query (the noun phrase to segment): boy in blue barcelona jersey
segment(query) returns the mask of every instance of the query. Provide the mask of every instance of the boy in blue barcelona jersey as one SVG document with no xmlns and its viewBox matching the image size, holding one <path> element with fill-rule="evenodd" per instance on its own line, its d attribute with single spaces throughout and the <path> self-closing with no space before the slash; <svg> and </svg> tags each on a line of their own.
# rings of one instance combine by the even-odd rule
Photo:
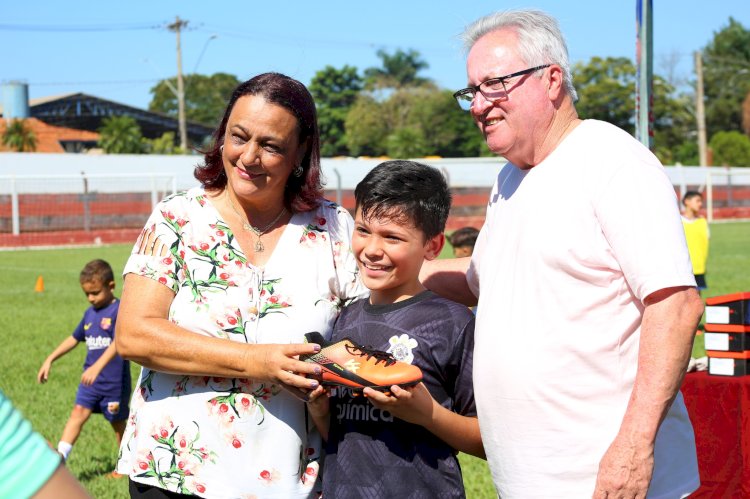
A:
<svg viewBox="0 0 750 499">
<path fill-rule="evenodd" d="M 457 450 L 484 457 L 473 396 L 472 371 L 474 315 L 464 306 L 440 297 L 424 288 L 417 279 L 423 260 L 437 258 L 445 242 L 443 231 L 450 207 L 451 197 L 445 180 L 438 170 L 413 161 L 387 161 L 374 168 L 355 188 L 356 212 L 352 248 L 358 264 L 362 281 L 370 290 L 370 297 L 350 305 L 343 310 L 333 329 L 331 344 L 347 339 L 357 344 L 388 352 L 394 359 L 418 366 L 423 372 L 423 382 L 409 388 L 390 386 L 390 393 L 364 387 L 361 396 L 343 386 L 332 388 L 326 397 L 322 385 L 309 395 L 310 414 L 326 440 L 326 457 L 323 469 L 323 497 L 409 498 L 465 497 Z M 372 350 L 350 350 L 353 359 L 345 364 L 348 370 L 356 369 L 356 355 L 368 355 Z"/>
<path fill-rule="evenodd" d="M 80 284 L 91 306 L 85 312 L 83 318 L 71 336 L 65 339 L 45 360 L 38 373 L 38 382 L 45 383 L 48 379 L 52 363 L 73 349 L 81 342 L 86 342 L 88 352 L 84 364 L 84 369 L 76 397 L 75 405 L 67 422 L 57 448 L 66 461 L 85 423 L 93 412 L 102 413 L 112 426 L 119 446 L 129 413 L 128 402 L 131 390 L 131 383 L 129 362 L 122 359 L 116 352 L 114 339 L 115 327 L 120 302 L 113 294 L 115 284 L 112 268 L 106 261 L 98 259 L 86 264 L 80 274 Z"/>
</svg>

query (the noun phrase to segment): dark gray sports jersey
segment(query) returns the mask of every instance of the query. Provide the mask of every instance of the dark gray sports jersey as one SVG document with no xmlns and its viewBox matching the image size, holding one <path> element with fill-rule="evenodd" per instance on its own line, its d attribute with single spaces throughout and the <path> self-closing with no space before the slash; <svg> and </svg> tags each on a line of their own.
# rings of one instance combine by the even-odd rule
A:
<svg viewBox="0 0 750 499">
<path fill-rule="evenodd" d="M 460 467 L 454 449 L 422 427 L 392 417 L 388 412 L 377 409 L 363 397 L 353 397 L 349 390 L 336 388 L 331 399 L 331 426 L 323 470 L 323 498 L 448 498 L 465 497 Z M 425 385 L 439 404 L 455 412 L 467 416 L 476 416 L 472 380 L 472 364 L 474 340 L 474 314 L 466 307 L 426 291 L 410 299 L 390 305 L 374 306 L 364 299 L 345 308 L 334 326 L 332 342 L 348 337 L 359 344 L 390 352 L 399 360 L 417 365 L 423 372 Z"/>
</svg>

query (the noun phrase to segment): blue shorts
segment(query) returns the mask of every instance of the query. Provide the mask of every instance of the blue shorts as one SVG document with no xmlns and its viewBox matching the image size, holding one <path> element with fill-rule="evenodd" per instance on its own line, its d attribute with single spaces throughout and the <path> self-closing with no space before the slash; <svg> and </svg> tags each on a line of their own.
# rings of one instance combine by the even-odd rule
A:
<svg viewBox="0 0 750 499">
<path fill-rule="evenodd" d="M 111 388 L 94 386 L 86 386 L 80 383 L 76 396 L 76 404 L 91 410 L 94 413 L 101 413 L 108 421 L 113 422 L 127 419 L 129 415 L 130 386 L 116 386 Z"/>
<path fill-rule="evenodd" d="M 705 274 L 694 274 L 695 279 L 696 281 L 697 287 L 699 290 L 703 290 L 707 289 L 707 285 L 705 277 Z"/>
</svg>

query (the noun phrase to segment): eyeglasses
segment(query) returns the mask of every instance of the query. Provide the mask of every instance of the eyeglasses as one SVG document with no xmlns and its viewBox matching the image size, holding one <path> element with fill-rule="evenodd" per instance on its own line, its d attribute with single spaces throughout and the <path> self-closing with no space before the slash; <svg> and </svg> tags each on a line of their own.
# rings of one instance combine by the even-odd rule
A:
<svg viewBox="0 0 750 499">
<path fill-rule="evenodd" d="M 549 67 L 552 64 L 545 64 L 520 71 L 507 75 L 488 79 L 478 85 L 465 88 L 454 93 L 453 96 L 457 101 L 462 110 L 469 111 L 472 106 L 477 93 L 480 92 L 486 100 L 493 102 L 499 100 L 503 100 L 507 98 L 508 92 L 505 85 L 507 81 L 512 78 L 532 73 L 538 70 Z"/>
</svg>

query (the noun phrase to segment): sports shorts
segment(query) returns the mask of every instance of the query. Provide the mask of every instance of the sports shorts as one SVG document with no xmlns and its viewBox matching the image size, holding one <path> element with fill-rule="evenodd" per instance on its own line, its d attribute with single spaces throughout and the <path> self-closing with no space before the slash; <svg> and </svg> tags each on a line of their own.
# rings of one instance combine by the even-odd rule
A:
<svg viewBox="0 0 750 499">
<path fill-rule="evenodd" d="M 101 413 L 108 421 L 112 422 L 127 419 L 129 415 L 129 410 L 130 386 L 99 387 L 95 385 L 87 386 L 80 384 L 77 391 L 75 403 L 91 410 L 95 413 Z"/>
<path fill-rule="evenodd" d="M 696 281 L 697 287 L 699 290 L 703 290 L 707 289 L 707 285 L 705 277 L 705 274 L 694 274 L 695 279 Z"/>
</svg>

